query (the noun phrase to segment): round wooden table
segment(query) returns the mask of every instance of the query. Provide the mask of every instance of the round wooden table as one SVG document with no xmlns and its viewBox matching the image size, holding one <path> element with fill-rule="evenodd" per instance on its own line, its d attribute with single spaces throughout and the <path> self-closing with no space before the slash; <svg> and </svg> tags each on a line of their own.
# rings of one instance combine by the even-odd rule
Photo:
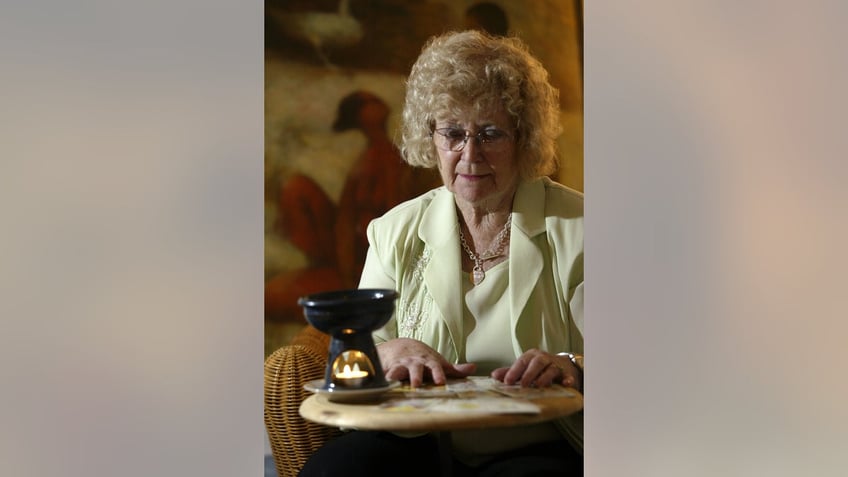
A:
<svg viewBox="0 0 848 477">
<path fill-rule="evenodd" d="M 299 413 L 305 419 L 326 425 L 348 429 L 402 432 L 434 432 L 438 441 L 441 476 L 452 476 L 451 431 L 529 425 L 567 416 L 581 411 L 583 407 L 583 396 L 577 390 L 560 388 L 555 395 L 548 396 L 542 395 L 529 399 L 501 396 L 496 398 L 511 401 L 530 402 L 538 407 L 539 412 L 527 413 L 512 413 L 480 412 L 479 408 L 473 412 L 444 412 L 430 406 L 420 410 L 412 406 L 402 406 L 402 410 L 388 404 L 398 404 L 411 398 L 403 392 L 389 391 L 367 404 L 334 402 L 329 400 L 326 394 L 311 395 L 300 404 Z M 452 404 L 462 404 L 463 399 L 485 396 L 491 397 L 491 390 L 478 393 L 463 393 L 452 396 L 426 397 L 420 399 L 437 399 L 458 401 Z"/>
<path fill-rule="evenodd" d="M 451 412 L 435 412 L 431 410 L 397 412 L 388 410 L 380 405 L 386 402 L 402 398 L 394 393 L 387 393 L 374 403 L 364 404 L 350 404 L 329 401 L 325 395 L 312 395 L 303 401 L 299 409 L 301 416 L 310 421 L 341 428 L 363 430 L 410 431 L 443 431 L 515 426 L 533 424 L 571 415 L 583 409 L 583 395 L 570 388 L 567 396 L 545 397 L 529 400 L 540 408 L 541 412 L 532 414 L 490 413 L 471 412 L 467 413 Z"/>
</svg>

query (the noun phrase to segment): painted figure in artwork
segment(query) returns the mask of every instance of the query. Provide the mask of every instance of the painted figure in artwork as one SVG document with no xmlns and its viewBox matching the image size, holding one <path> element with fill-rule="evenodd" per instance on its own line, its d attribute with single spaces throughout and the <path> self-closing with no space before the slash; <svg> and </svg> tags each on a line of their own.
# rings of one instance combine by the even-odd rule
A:
<svg viewBox="0 0 848 477">
<path fill-rule="evenodd" d="M 266 283 L 266 316 L 271 319 L 281 320 L 300 319 L 300 310 L 296 304 L 297 298 L 306 294 L 341 288 L 355 288 L 364 264 L 367 247 L 366 228 L 370 221 L 401 202 L 416 196 L 432 186 L 438 177 L 425 174 L 412 174 L 412 168 L 402 161 L 400 154 L 388 135 L 386 125 L 391 108 L 380 98 L 371 92 L 361 90 L 350 93 L 340 101 L 336 117 L 332 127 L 336 133 L 358 128 L 365 136 L 368 143 L 349 171 L 338 204 L 333 203 L 329 196 L 313 179 L 302 173 L 294 174 L 280 187 L 278 207 L 281 214 L 277 229 L 306 255 L 308 263 L 303 269 L 280 273 Z"/>
</svg>

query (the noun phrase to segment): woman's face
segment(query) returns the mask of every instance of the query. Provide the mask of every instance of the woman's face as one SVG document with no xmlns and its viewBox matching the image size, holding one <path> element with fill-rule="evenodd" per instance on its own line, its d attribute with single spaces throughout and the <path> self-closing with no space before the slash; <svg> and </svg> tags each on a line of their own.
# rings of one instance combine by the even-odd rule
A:
<svg viewBox="0 0 848 477">
<path fill-rule="evenodd" d="M 439 168 L 442 179 L 447 189 L 454 193 L 457 202 L 477 207 L 484 207 L 492 210 L 510 204 L 519 179 L 514 128 L 510 117 L 501 106 L 493 110 L 485 112 L 476 112 L 469 109 L 458 117 L 437 121 L 433 138 L 439 158 Z M 462 147 L 461 151 L 445 150 L 452 137 L 454 143 Z M 469 136 L 462 145 L 463 135 Z"/>
</svg>

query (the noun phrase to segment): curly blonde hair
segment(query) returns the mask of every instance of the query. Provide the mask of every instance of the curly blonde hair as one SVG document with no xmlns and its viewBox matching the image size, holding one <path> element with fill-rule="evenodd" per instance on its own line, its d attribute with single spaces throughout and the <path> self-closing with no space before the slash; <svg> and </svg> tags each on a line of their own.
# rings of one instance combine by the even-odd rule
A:
<svg viewBox="0 0 848 477">
<path fill-rule="evenodd" d="M 424 47 L 409 75 L 402 118 L 400 148 L 405 161 L 412 166 L 430 168 L 437 167 L 438 159 L 431 135 L 437 121 L 457 116 L 461 110 L 470 106 L 478 110 L 485 110 L 500 104 L 511 117 L 517 130 L 516 147 L 520 175 L 524 180 L 554 173 L 557 167 L 556 138 L 562 131 L 559 115 L 559 91 L 549 83 L 549 74 L 540 62 L 530 54 L 527 46 L 516 37 L 496 37 L 477 31 L 447 33 L 430 39 Z"/>
</svg>

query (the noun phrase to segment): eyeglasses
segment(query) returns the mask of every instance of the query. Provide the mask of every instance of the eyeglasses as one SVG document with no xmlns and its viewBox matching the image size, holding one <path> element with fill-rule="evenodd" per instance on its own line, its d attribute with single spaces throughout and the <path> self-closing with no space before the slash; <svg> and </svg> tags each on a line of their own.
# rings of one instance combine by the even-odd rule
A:
<svg viewBox="0 0 848 477">
<path fill-rule="evenodd" d="M 476 134 L 472 134 L 465 129 L 452 127 L 434 129 L 431 135 L 437 148 L 446 151 L 459 152 L 463 150 L 469 139 L 473 137 L 477 139 L 477 143 L 482 150 L 486 152 L 496 152 L 502 149 L 513 138 L 508 133 L 497 128 L 491 127 L 484 129 Z"/>
</svg>

